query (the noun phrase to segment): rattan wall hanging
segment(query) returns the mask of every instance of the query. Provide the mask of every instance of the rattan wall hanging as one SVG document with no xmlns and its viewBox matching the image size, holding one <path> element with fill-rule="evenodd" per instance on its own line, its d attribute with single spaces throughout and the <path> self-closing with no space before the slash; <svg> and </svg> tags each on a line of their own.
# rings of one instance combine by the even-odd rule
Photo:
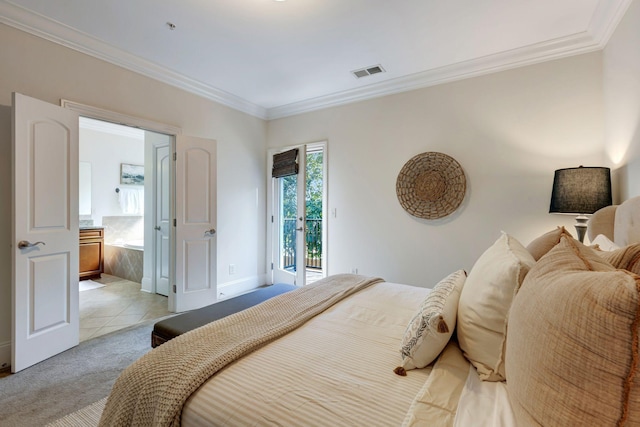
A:
<svg viewBox="0 0 640 427">
<path fill-rule="evenodd" d="M 450 156 L 437 152 L 426 152 L 417 155 L 410 159 L 403 167 L 398 176 L 396 184 L 396 193 L 401 206 L 410 214 L 416 217 L 427 219 L 435 219 L 442 218 L 451 214 L 459 207 L 465 197 L 466 189 L 466 180 L 464 172 L 459 163 Z"/>
</svg>

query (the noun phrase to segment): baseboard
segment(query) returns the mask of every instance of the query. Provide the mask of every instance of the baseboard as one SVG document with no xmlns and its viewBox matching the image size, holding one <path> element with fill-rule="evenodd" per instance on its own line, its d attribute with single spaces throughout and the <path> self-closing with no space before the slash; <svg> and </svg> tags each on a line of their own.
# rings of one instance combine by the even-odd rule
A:
<svg viewBox="0 0 640 427">
<path fill-rule="evenodd" d="M 11 360 L 11 340 L 6 342 L 0 343 L 0 371 L 10 368 Z"/>
<path fill-rule="evenodd" d="M 224 283 L 218 285 L 217 294 L 217 300 L 220 301 L 250 291 L 266 284 L 266 275 L 263 274 Z"/>
<path fill-rule="evenodd" d="M 141 291 L 149 293 L 153 293 L 154 292 L 152 278 L 147 277 L 143 277 L 141 281 Z"/>
</svg>

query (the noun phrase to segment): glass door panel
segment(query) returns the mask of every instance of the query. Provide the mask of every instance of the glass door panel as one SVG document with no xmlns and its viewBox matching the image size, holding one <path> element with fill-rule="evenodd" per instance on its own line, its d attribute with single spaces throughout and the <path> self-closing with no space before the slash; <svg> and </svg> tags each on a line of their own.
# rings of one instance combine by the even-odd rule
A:
<svg viewBox="0 0 640 427">
<path fill-rule="evenodd" d="M 304 236 L 305 226 L 304 222 L 305 210 L 305 159 L 306 155 L 305 146 L 298 147 L 298 170 L 297 174 L 272 179 L 274 187 L 274 242 L 273 277 L 274 283 L 286 283 L 304 287 L 305 281 L 304 255 L 306 246 Z"/>
</svg>

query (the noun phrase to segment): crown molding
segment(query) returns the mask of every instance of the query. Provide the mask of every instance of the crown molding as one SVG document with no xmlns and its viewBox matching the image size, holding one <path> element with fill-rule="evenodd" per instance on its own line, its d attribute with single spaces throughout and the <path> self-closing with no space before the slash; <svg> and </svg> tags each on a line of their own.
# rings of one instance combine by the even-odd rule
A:
<svg viewBox="0 0 640 427">
<path fill-rule="evenodd" d="M 53 20 L 26 10 L 5 0 L 0 0 L 0 22 L 45 39 L 198 95 L 226 106 L 265 120 L 276 119 L 341 105 L 418 89 L 576 55 L 603 49 L 633 0 L 600 0 L 586 31 L 568 36 L 421 72 L 415 74 L 311 99 L 267 109 L 236 96 L 126 52 Z"/>
<path fill-rule="evenodd" d="M 327 108 L 427 87 L 507 70 L 603 49 L 633 0 L 600 0 L 586 31 L 572 35 L 450 65 L 358 88 L 268 109 L 267 119 L 271 120 Z"/>
<path fill-rule="evenodd" d="M 195 94 L 229 107 L 263 119 L 266 119 L 266 109 L 236 96 L 191 78 L 185 76 L 151 61 L 143 59 L 54 20 L 27 10 L 6 0 L 0 0 L 0 22 L 44 39 L 105 61 L 129 70 Z"/>
<path fill-rule="evenodd" d="M 269 109 L 267 119 L 275 119 L 354 102 L 385 96 L 479 76 L 588 52 L 600 49 L 598 45 L 586 31 L 579 34 L 512 50 L 486 56 L 393 79 L 363 87 Z"/>
<path fill-rule="evenodd" d="M 600 0 L 589 24 L 588 31 L 598 43 L 601 48 L 605 47 L 620 22 L 631 4 L 633 0 Z"/>
</svg>

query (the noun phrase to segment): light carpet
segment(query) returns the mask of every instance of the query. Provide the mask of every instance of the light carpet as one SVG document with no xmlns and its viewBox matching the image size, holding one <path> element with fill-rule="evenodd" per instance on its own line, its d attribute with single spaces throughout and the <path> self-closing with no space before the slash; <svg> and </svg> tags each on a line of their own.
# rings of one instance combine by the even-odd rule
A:
<svg viewBox="0 0 640 427">
<path fill-rule="evenodd" d="M 0 426 L 6 427 L 42 426 L 57 420 L 104 399 L 110 392 L 113 384 L 121 371 L 151 349 L 150 340 L 153 324 L 162 319 L 158 319 L 85 341 L 73 348 L 15 374 L 0 379 Z M 77 423 L 73 426 L 93 425 Z M 93 410 L 97 410 L 99 406 L 93 406 Z"/>
<path fill-rule="evenodd" d="M 80 292 L 99 288 L 106 286 L 105 285 L 94 281 L 92 280 L 81 280 L 79 283 L 79 290 Z"/>
</svg>

